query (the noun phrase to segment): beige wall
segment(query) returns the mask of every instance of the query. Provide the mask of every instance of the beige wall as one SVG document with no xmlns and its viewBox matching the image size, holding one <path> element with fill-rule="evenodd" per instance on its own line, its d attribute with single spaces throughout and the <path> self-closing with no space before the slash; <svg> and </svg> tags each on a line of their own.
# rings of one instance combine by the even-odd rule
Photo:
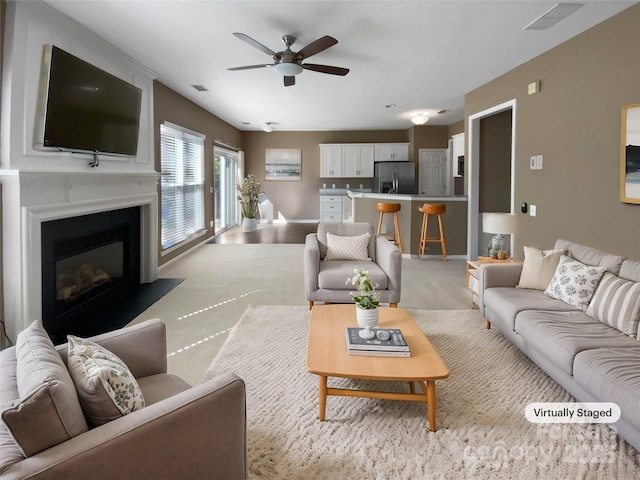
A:
<svg viewBox="0 0 640 480">
<path fill-rule="evenodd" d="M 213 154 L 214 140 L 218 140 L 238 148 L 242 148 L 240 131 L 159 82 L 154 81 L 154 149 L 156 170 L 161 172 L 160 155 L 160 126 L 163 122 L 167 121 L 206 135 L 205 149 L 205 224 L 207 231 L 205 238 L 201 237 L 159 258 L 159 265 L 163 264 L 209 237 L 213 236 L 213 228 L 209 227 L 214 215 L 214 195 L 209 193 L 213 183 Z M 159 239 L 159 252 L 160 250 L 160 237 Z"/>
<path fill-rule="evenodd" d="M 619 200 L 620 152 L 620 119 L 622 106 L 640 102 L 640 57 L 637 40 L 640 29 L 640 3 L 468 94 L 465 98 L 465 115 L 469 116 L 512 99 L 517 99 L 516 136 L 515 206 L 525 202 L 536 205 L 538 210 L 537 217 L 520 214 L 521 230 L 517 236 L 515 254 L 521 254 L 524 245 L 551 249 L 556 238 L 563 238 L 640 260 L 640 205 L 623 204 Z M 529 170 L 529 157 L 536 154 L 544 155 L 544 170 Z M 527 96 L 527 85 L 535 81 L 541 81 L 541 93 Z"/>
<path fill-rule="evenodd" d="M 301 132 L 296 131 L 267 133 L 261 132 L 242 132 L 242 142 L 245 154 L 245 173 L 254 173 L 261 179 L 262 189 L 273 203 L 276 219 L 279 213 L 285 218 L 291 220 L 311 220 L 319 218 L 319 190 L 325 183 L 329 189 L 334 183 L 337 188 L 345 188 L 347 183 L 352 188 L 359 188 L 360 184 L 365 188 L 371 188 L 372 179 L 350 179 L 344 178 L 320 179 L 320 153 L 319 144 L 330 143 L 368 143 L 411 142 L 421 148 L 446 148 L 447 144 L 448 127 L 434 126 L 423 126 L 404 130 L 378 131 L 323 131 Z M 298 182 L 264 181 L 264 157 L 266 148 L 300 148 L 302 152 L 302 180 Z M 410 152 L 412 156 L 411 160 L 417 157 L 417 150 L 412 145 Z"/>
</svg>

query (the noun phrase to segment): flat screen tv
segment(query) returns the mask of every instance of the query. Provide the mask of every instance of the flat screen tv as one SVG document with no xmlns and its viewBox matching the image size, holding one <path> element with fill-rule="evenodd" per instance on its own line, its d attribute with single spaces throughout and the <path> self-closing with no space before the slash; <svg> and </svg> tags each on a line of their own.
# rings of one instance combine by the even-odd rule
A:
<svg viewBox="0 0 640 480">
<path fill-rule="evenodd" d="M 85 153 L 131 156 L 135 156 L 137 152 L 141 99 L 141 89 L 90 64 L 52 45 L 45 45 L 39 108 L 41 124 L 36 135 L 36 146 L 44 149 Z"/>
</svg>

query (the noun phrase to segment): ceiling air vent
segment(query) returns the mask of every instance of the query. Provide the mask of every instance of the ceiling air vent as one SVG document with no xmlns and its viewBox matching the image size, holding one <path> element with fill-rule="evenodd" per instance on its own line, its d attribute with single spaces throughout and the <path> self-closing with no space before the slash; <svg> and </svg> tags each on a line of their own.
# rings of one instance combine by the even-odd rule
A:
<svg viewBox="0 0 640 480">
<path fill-rule="evenodd" d="M 437 114 L 444 114 L 449 112 L 452 110 L 447 109 L 443 109 L 439 111 L 438 110 Z"/>
<path fill-rule="evenodd" d="M 196 84 L 192 84 L 191 86 L 196 90 L 200 92 L 204 92 L 208 91 L 208 89 L 202 85 Z"/>
<path fill-rule="evenodd" d="M 547 29 L 554 25 L 558 22 L 583 6 L 583 3 L 558 3 L 551 9 L 525 27 L 524 30 L 542 30 Z"/>
</svg>

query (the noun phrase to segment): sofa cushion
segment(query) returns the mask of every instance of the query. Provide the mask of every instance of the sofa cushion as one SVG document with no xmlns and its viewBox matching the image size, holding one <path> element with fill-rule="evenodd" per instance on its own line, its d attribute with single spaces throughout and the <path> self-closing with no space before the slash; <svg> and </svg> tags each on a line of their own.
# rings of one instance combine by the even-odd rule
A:
<svg viewBox="0 0 640 480">
<path fill-rule="evenodd" d="M 546 295 L 560 300 L 584 311 L 588 308 L 589 303 L 598 284 L 606 269 L 603 267 L 596 267 L 584 264 L 563 254 L 551 282 L 545 291 Z"/>
<path fill-rule="evenodd" d="M 19 400 L 16 381 L 16 367 L 17 362 L 15 348 L 7 348 L 0 351 L 0 412 L 12 406 L 14 401 Z M 0 474 L 11 465 L 25 458 L 11 435 L 9 430 L 4 422 L 0 422 Z"/>
<path fill-rule="evenodd" d="M 625 259 L 622 264 L 620 271 L 619 277 L 628 280 L 635 282 L 640 282 L 640 261 Z"/>
<path fill-rule="evenodd" d="M 369 273 L 373 284 L 377 283 L 379 291 L 388 289 L 388 278 L 386 274 L 376 263 L 370 262 L 344 261 L 332 261 L 330 262 L 320 262 L 318 278 L 318 285 L 320 289 L 345 290 L 355 290 L 351 284 L 347 284 L 347 280 L 353 277 L 354 269 L 362 269 L 370 272 Z"/>
<path fill-rule="evenodd" d="M 573 373 L 575 379 L 578 384 L 601 401 L 617 403 L 620 408 L 624 419 L 636 428 L 640 430 L 640 375 L 638 374 L 640 366 L 640 345 L 633 348 L 604 348 L 584 351 L 576 355 Z"/>
<path fill-rule="evenodd" d="M 89 430 L 80 405 L 74 384 L 65 365 L 55 349 L 47 333 L 39 321 L 34 321 L 30 326 L 19 334 L 16 341 L 16 382 L 19 399 L 10 406 L 5 406 L 2 412 L 2 419 L 25 458 L 72 438 Z"/>
<path fill-rule="evenodd" d="M 532 247 L 524 246 L 524 259 L 520 279 L 517 288 L 524 288 L 540 290 L 546 290 L 551 281 L 558 265 L 561 257 L 564 253 L 564 250 L 548 250 L 542 251 Z"/>
<path fill-rule="evenodd" d="M 560 312 L 532 311 L 526 311 L 518 314 L 515 324 L 515 330 L 529 346 L 536 349 L 558 367 L 572 376 L 575 356 L 582 351 L 599 348 L 630 347 L 637 347 L 637 341 L 625 335 L 611 327 L 595 320 L 580 311 Z"/>
<path fill-rule="evenodd" d="M 609 254 L 601 251 L 594 248 L 578 244 L 562 239 L 558 239 L 555 244 L 554 249 L 561 249 L 565 250 L 567 255 L 576 260 L 587 265 L 603 267 L 609 272 L 615 275 L 619 275 L 624 258 L 623 256 Z"/>
<path fill-rule="evenodd" d="M 172 374 L 163 373 L 148 376 L 137 379 L 140 388 L 144 396 L 145 404 L 148 406 L 192 388 L 188 383 L 181 378 Z"/>
<path fill-rule="evenodd" d="M 68 367 L 77 389 L 81 404 L 85 414 L 90 424 L 95 427 L 145 407 L 144 397 L 136 380 L 122 360 L 105 348 L 92 341 L 69 335 L 68 340 Z"/>
<path fill-rule="evenodd" d="M 563 311 L 576 311 L 576 308 L 562 301 L 548 297 L 542 291 L 530 289 L 517 289 L 509 287 L 495 287 L 484 290 L 483 301 L 485 309 L 489 309 L 492 313 L 491 318 L 492 323 L 503 322 L 503 327 L 511 331 L 515 330 L 515 320 L 519 312 L 530 310 Z"/>
<path fill-rule="evenodd" d="M 630 336 L 636 336 L 638 332 L 638 325 L 640 317 L 640 283 L 631 282 L 617 277 L 606 272 L 597 288 L 586 312 L 585 313 L 595 319 L 605 323 Z"/>
<path fill-rule="evenodd" d="M 340 236 L 327 232 L 327 252 L 324 261 L 348 260 L 359 261 L 372 261 L 368 254 L 368 247 L 370 236 L 368 232 L 362 235 L 354 236 Z"/>
</svg>

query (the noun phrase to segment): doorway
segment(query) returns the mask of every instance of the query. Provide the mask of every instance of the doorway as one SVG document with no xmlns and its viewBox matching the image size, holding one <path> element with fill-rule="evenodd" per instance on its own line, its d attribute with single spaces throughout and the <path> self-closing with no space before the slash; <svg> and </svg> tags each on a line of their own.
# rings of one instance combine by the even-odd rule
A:
<svg viewBox="0 0 640 480">
<path fill-rule="evenodd" d="M 447 195 L 447 180 L 451 175 L 448 168 L 447 153 L 447 149 L 419 149 L 419 194 L 422 195 L 438 197 Z"/>
<path fill-rule="evenodd" d="M 515 158 L 516 136 L 516 100 L 514 99 L 470 116 L 468 126 L 468 151 L 469 161 L 467 162 L 469 175 L 468 194 L 468 228 L 467 253 L 469 260 L 485 254 L 481 226 L 481 175 L 480 164 L 482 160 L 481 151 L 481 144 L 482 140 L 481 131 L 482 120 L 502 112 L 511 111 L 511 121 L 510 170 L 508 181 L 508 208 L 501 208 L 515 214 Z M 512 235 L 510 242 L 510 252 L 514 251 L 514 240 Z"/>
<path fill-rule="evenodd" d="M 217 147 L 214 147 L 214 159 L 213 174 L 215 223 L 213 232 L 217 235 L 237 224 L 238 216 L 236 196 L 236 186 L 239 178 L 238 171 L 239 166 L 238 153 Z"/>
</svg>

